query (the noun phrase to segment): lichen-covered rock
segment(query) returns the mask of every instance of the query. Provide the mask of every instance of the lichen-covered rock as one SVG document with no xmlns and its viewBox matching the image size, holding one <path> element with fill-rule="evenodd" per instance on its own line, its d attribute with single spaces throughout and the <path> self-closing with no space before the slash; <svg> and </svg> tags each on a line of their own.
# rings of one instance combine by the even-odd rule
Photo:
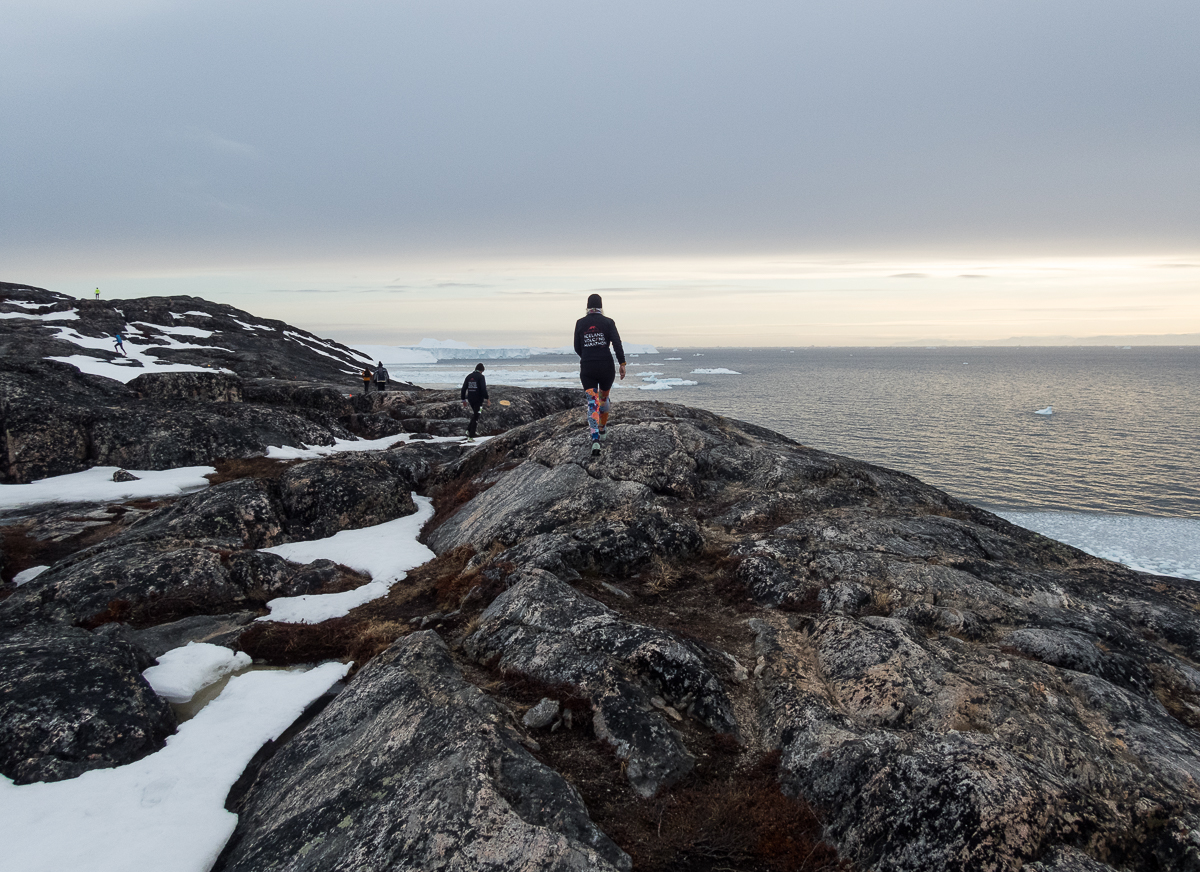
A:
<svg viewBox="0 0 1200 872">
<path fill-rule="evenodd" d="M 611 745 L 618 758 L 626 762 L 626 776 L 639 795 L 649 797 L 688 774 L 695 762 L 678 732 L 649 703 L 653 695 L 671 702 L 717 733 L 738 733 L 730 700 L 712 664 L 716 660 L 688 642 L 661 630 L 629 621 L 598 602 L 579 593 L 546 571 L 531 569 L 509 579 L 511 586 L 482 613 L 478 628 L 463 645 L 471 656 L 508 674 L 522 675 L 549 684 L 570 685 L 591 699 L 597 736 Z"/>
<path fill-rule="evenodd" d="M 237 640 L 243 630 L 256 617 L 253 611 L 242 611 L 224 615 L 198 615 L 139 630 L 120 623 L 108 623 L 96 629 L 96 635 L 124 640 L 145 652 L 149 657 L 157 659 L 168 651 L 185 646 L 191 642 L 205 643 L 237 650 Z"/>
<path fill-rule="evenodd" d="M 509 713 L 461 678 L 440 638 L 428 631 L 407 636 L 370 662 L 339 697 L 268 762 L 237 809 L 240 820 L 217 872 L 282 870 L 334 872 L 392 869 L 446 870 L 469 869 L 493 872 L 575 872 L 630 869 L 629 859 L 592 824 L 577 793 L 561 777 L 528 754 Z"/>
<path fill-rule="evenodd" d="M 164 620 L 190 614 L 224 611 L 245 602 L 246 594 L 230 577 L 217 552 L 204 548 L 188 547 L 165 550 L 154 544 L 136 542 L 74 555 L 55 564 L 0 603 L 0 615 L 35 615 L 63 622 L 94 626 L 113 620 L 123 620 L 137 615 L 141 620 L 156 618 Z"/>
<path fill-rule="evenodd" d="M 1200 869 L 1200 621 L 1200 584 L 1144 576 L 1016 527 L 902 474 L 814 451 L 763 430 L 702 412 L 653 402 L 615 405 L 605 452 L 592 459 L 580 421 L 572 415 L 551 416 L 496 438 L 447 467 L 439 478 L 440 493 L 479 492 L 428 537 L 439 552 L 468 543 L 478 551 L 471 566 L 506 578 L 512 588 L 496 599 L 465 647 L 484 662 L 545 681 L 586 684 L 578 663 L 594 662 L 571 646 L 592 631 L 592 613 L 575 609 L 578 593 L 558 588 L 539 597 L 519 597 L 535 567 L 570 582 L 589 572 L 593 583 L 628 574 L 640 610 L 638 563 L 600 562 L 595 533 L 630 529 L 640 516 L 693 522 L 701 545 L 689 552 L 640 536 L 646 556 L 670 561 L 686 579 L 689 561 L 722 555 L 714 611 L 735 623 L 752 611 L 758 740 L 780 751 L 783 789 L 824 807 L 829 835 L 845 855 L 863 867 L 894 872 L 937 870 L 1015 870 L 1037 860 L 1045 869 L 1140 868 Z M 562 610 L 573 618 L 549 629 L 539 624 Z M 669 609 L 673 590 L 645 590 Z M 660 765 L 675 754 L 664 740 L 654 758 Z M 597 734 L 616 734 L 605 719 Z"/>
<path fill-rule="evenodd" d="M 402 449 L 395 451 L 352 453 L 306 462 L 289 468 L 279 480 L 280 498 L 290 534 L 294 540 L 323 538 L 345 529 L 356 529 L 381 523 L 414 513 L 417 508 L 410 494 L 428 465 L 426 459 Z"/>
<path fill-rule="evenodd" d="M 175 728 L 175 719 L 167 703 L 156 695 L 140 674 L 154 662 L 128 643 L 100 638 L 86 631 L 60 625 L 34 624 L 11 629 L 0 637 L 0 772 L 20 784 L 71 778 L 90 770 L 127 764 L 161 748 Z"/>
<path fill-rule="evenodd" d="M 242 402 L 242 379 L 230 373 L 212 372 L 181 372 L 159 373 L 149 372 L 128 382 L 128 387 L 142 397 L 163 400 L 179 399 L 221 402 Z"/>
<path fill-rule="evenodd" d="M 183 497 L 171 504 L 135 521 L 121 535 L 120 542 L 169 540 L 180 545 L 204 542 L 216 547 L 233 548 L 258 548 L 269 547 L 281 541 L 284 532 L 266 485 L 256 479 L 239 479 L 214 486 Z"/>
</svg>

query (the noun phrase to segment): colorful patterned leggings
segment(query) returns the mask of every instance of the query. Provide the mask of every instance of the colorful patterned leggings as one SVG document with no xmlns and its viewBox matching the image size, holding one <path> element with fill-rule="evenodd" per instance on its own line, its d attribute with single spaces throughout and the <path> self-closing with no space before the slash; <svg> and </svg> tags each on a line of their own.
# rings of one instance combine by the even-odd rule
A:
<svg viewBox="0 0 1200 872">
<path fill-rule="evenodd" d="M 585 391 L 587 402 L 588 420 L 592 441 L 598 441 L 600 432 L 606 428 L 610 405 L 609 398 L 610 391 L 590 388 Z"/>
</svg>

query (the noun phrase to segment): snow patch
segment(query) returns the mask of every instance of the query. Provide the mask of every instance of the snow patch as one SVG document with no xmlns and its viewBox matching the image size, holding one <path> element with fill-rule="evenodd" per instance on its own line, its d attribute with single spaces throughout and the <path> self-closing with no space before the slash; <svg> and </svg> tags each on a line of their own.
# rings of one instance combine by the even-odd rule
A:
<svg viewBox="0 0 1200 872">
<path fill-rule="evenodd" d="M 235 652 L 225 647 L 206 643 L 190 642 L 185 646 L 169 650 L 157 659 L 157 665 L 146 669 L 142 674 L 155 692 L 172 703 L 180 704 L 189 702 L 197 692 L 227 675 L 252 665 L 252 658 L 244 652 Z"/>
<path fill-rule="evenodd" d="M 348 672 L 350 664 L 328 663 L 309 669 L 250 672 L 232 679 L 220 695 L 193 718 L 183 723 L 161 751 L 125 766 L 90 771 L 71 780 L 15 786 L 7 777 L 0 777 L 0 820 L 4 821 L 5 837 L 3 851 L 6 868 L 28 872 L 155 870 L 159 872 L 208 872 L 237 825 L 237 816 L 223 808 L 227 795 L 261 745 L 280 736 L 310 704 L 330 690 Z"/>
<path fill-rule="evenodd" d="M 133 326 L 148 327 L 167 334 L 171 336 L 179 335 L 184 336 L 191 336 L 207 339 L 213 335 L 213 331 L 183 325 L 167 326 L 144 322 L 133 322 Z M 184 347 L 196 347 L 190 344 Z"/>
<path fill-rule="evenodd" d="M 0 312 L 0 319 L 24 319 L 50 321 L 60 321 L 79 320 L 78 313 L 74 310 L 69 311 L 55 312 L 41 314 Z"/>
<path fill-rule="evenodd" d="M 350 610 L 385 595 L 393 584 L 405 577 L 407 571 L 421 565 L 437 556 L 417 539 L 423 526 L 433 515 L 432 499 L 412 494 L 419 510 L 414 514 L 370 527 L 343 531 L 322 539 L 280 545 L 262 550 L 303 565 L 318 559 L 329 559 L 370 575 L 373 581 L 353 590 L 340 593 L 277 598 L 266 603 L 272 614 L 256 619 L 262 621 L 312 624 L 348 614 Z"/>
<path fill-rule="evenodd" d="M 173 318 L 180 319 L 188 316 L 205 317 L 212 317 L 210 313 L 192 310 L 179 314 L 172 312 L 171 314 Z"/>
<path fill-rule="evenodd" d="M 265 456 L 272 459 L 290 460 L 295 459 L 313 459 L 338 453 L 383 450 L 399 443 L 405 444 L 412 441 L 412 434 L 398 434 L 371 440 L 356 440 L 336 439 L 334 444 L 326 446 L 313 446 L 305 445 L 300 447 L 284 446 L 270 446 Z M 465 437 L 459 436 L 437 437 L 421 441 L 444 442 L 462 442 Z M 476 441 L 481 443 L 493 437 L 477 437 Z"/>
<path fill-rule="evenodd" d="M 207 487 L 210 483 L 203 476 L 217 472 L 212 466 L 193 466 L 161 471 L 143 471 L 129 470 L 140 480 L 128 482 L 113 482 L 112 477 L 119 467 L 105 465 L 80 472 L 47 478 L 27 484 L 0 484 L 0 510 L 19 508 L 49 503 L 87 502 L 92 503 L 119 502 L 125 500 L 177 495 Z"/>
<path fill-rule="evenodd" d="M 692 374 L 722 375 L 726 374 L 737 375 L 742 373 L 725 368 L 698 368 L 691 371 Z"/>
<path fill-rule="evenodd" d="M 13 579 L 14 586 L 19 586 L 31 581 L 51 567 L 43 565 L 39 566 L 31 567 L 16 574 Z"/>
</svg>

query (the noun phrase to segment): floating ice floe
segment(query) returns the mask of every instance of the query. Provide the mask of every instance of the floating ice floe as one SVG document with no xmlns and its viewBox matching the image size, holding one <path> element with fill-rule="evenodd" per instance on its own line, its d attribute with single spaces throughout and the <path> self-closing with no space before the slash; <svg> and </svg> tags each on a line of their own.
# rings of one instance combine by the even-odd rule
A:
<svg viewBox="0 0 1200 872">
<path fill-rule="evenodd" d="M 205 643 L 190 642 L 185 646 L 169 650 L 157 659 L 157 665 L 146 669 L 142 674 L 156 694 L 173 703 L 180 704 L 189 702 L 197 692 L 227 675 L 250 666 L 252 662 L 251 656 L 243 652 L 235 652 L 222 646 Z"/>
<path fill-rule="evenodd" d="M 1123 564 L 1133 570 L 1200 581 L 1200 520 L 1191 519 L 1104 515 L 1063 512 L 1017 512 L 1001 511 L 996 513 L 1010 522 L 1066 543 L 1095 556 Z"/>
<path fill-rule="evenodd" d="M 162 750 L 125 766 L 90 771 L 70 780 L 17 786 L 0 775 L 0 820 L 5 830 L 3 856 L 6 868 L 28 872 L 155 870 L 159 872 L 208 872 L 236 827 L 237 815 L 224 809 L 229 791 L 262 745 L 279 737 L 311 703 L 330 690 L 347 673 L 350 664 L 328 663 L 309 669 L 250 672 L 233 678 L 217 698 L 190 720 L 183 722 Z"/>
<path fill-rule="evenodd" d="M 666 361 L 681 361 L 682 359 L 683 358 L 675 357 L 668 357 L 670 358 L 665 358 Z"/>
<path fill-rule="evenodd" d="M 689 386 L 694 386 L 699 383 L 694 380 L 690 380 L 679 378 L 656 379 L 651 380 L 645 379 L 651 383 L 637 387 L 640 390 L 668 390 L 674 387 Z"/>
<path fill-rule="evenodd" d="M 698 368 L 691 371 L 691 374 L 705 374 L 709 375 L 728 374 L 740 374 L 742 373 L 725 368 Z"/>
<path fill-rule="evenodd" d="M 1053 406 L 1048 406 L 1046 407 L 1035 411 L 1034 414 L 1048 416 L 1053 414 Z"/>
<path fill-rule="evenodd" d="M 317 623 L 347 614 L 354 608 L 386 595 L 391 586 L 405 577 L 406 572 L 437 556 L 417 539 L 423 526 L 434 515 L 432 500 L 413 493 L 418 510 L 415 514 L 366 528 L 341 531 L 330 537 L 261 549 L 302 565 L 320 559 L 329 559 L 371 576 L 372 581 L 353 590 L 340 593 L 277 598 L 266 603 L 272 613 L 256 620 L 286 623 Z"/>
<path fill-rule="evenodd" d="M 129 470 L 140 480 L 125 482 L 113 482 L 112 477 L 119 467 L 105 465 L 80 472 L 52 477 L 26 484 L 0 484 L 0 510 L 13 509 L 48 503 L 102 503 L 154 497 L 175 496 L 209 486 L 209 481 L 203 476 L 217 472 L 212 466 L 197 466 L 158 471 Z"/>
</svg>

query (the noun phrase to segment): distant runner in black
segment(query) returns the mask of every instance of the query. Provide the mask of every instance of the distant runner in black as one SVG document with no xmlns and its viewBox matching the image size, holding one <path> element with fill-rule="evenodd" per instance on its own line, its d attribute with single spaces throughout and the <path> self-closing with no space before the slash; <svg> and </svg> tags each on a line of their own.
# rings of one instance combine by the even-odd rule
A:
<svg viewBox="0 0 1200 872">
<path fill-rule="evenodd" d="M 626 363 L 622 343 L 614 321 L 603 314 L 600 294 L 591 294 L 587 301 L 587 314 L 576 322 L 573 347 L 580 358 L 580 377 L 585 392 L 593 455 L 600 452 L 600 443 L 605 437 L 610 404 L 609 396 L 616 374 L 609 346 L 615 351 L 622 381 L 626 374 Z"/>
<path fill-rule="evenodd" d="M 480 362 L 473 372 L 466 377 L 462 386 L 460 395 L 464 408 L 469 407 L 473 413 L 468 426 L 468 442 L 474 442 L 477 432 L 477 425 L 480 415 L 481 407 L 485 401 L 490 405 L 484 372 L 486 367 Z"/>
<path fill-rule="evenodd" d="M 364 395 L 368 393 L 373 379 L 373 373 L 369 366 L 364 368 L 360 374 L 363 384 L 363 391 Z"/>
<path fill-rule="evenodd" d="M 378 363 L 373 375 L 373 380 L 376 386 L 378 392 L 386 392 L 389 379 L 389 375 L 386 369 L 380 360 Z"/>
</svg>

